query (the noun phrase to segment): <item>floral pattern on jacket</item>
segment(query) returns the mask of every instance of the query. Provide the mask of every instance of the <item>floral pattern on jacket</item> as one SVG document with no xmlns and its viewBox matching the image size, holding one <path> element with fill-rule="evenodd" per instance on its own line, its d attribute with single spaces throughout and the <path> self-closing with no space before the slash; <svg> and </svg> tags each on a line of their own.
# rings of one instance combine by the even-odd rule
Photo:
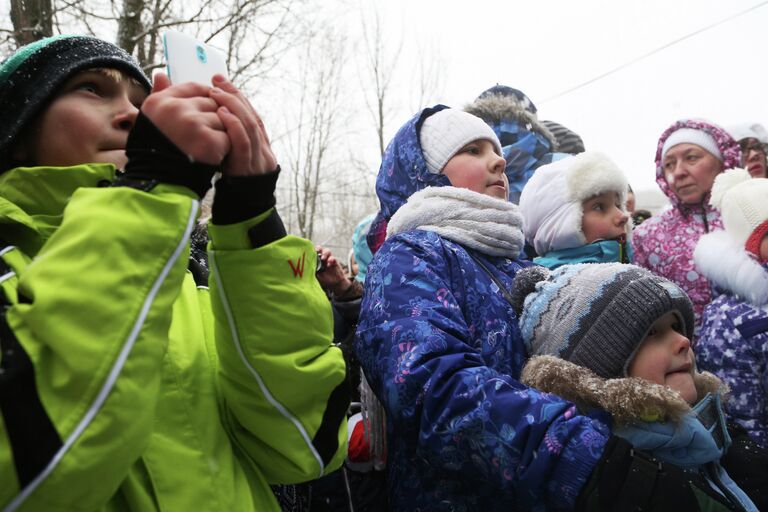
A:
<svg viewBox="0 0 768 512">
<path fill-rule="evenodd" d="M 709 193 L 704 197 L 700 205 L 683 205 L 665 179 L 661 159 L 661 153 L 664 143 L 671 134 L 681 128 L 689 128 L 701 130 L 713 137 L 723 157 L 724 170 L 739 166 L 741 154 L 738 144 L 722 129 L 707 122 L 695 120 L 677 121 L 663 133 L 658 143 L 656 155 L 656 181 L 662 191 L 671 201 L 673 208 L 645 221 L 634 230 L 632 240 L 635 264 L 646 268 L 676 283 L 688 293 L 694 305 L 697 327 L 695 331 L 697 334 L 704 308 L 712 299 L 712 295 L 709 282 L 696 267 L 693 260 L 693 250 L 702 234 L 723 228 L 719 212 L 709 205 Z"/>
<path fill-rule="evenodd" d="M 515 273 L 530 263 L 483 255 L 428 231 L 414 230 L 394 235 L 381 246 L 369 268 L 355 348 L 370 384 L 387 411 L 388 473 L 392 510 L 527 510 L 572 509 L 579 492 L 601 455 L 610 432 L 602 421 L 578 414 L 571 403 L 521 384 L 517 379 L 527 357 L 515 313 L 493 280 L 472 257 L 480 259 L 505 288 L 511 288 Z M 376 186 L 382 205 L 381 218 L 389 218 L 412 193 L 446 178 L 441 175 L 424 176 L 428 173 L 418 142 L 418 124 L 424 112 L 402 127 L 387 150 Z"/>
</svg>

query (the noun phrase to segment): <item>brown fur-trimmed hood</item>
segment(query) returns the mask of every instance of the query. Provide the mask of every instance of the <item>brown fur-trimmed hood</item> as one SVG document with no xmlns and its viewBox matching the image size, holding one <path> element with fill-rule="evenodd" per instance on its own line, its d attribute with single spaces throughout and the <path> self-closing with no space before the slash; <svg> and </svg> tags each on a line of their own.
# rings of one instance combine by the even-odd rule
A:
<svg viewBox="0 0 768 512">
<path fill-rule="evenodd" d="M 676 422 L 691 411 L 691 406 L 682 399 L 678 393 L 667 387 L 634 377 L 610 379 L 603 379 L 586 368 L 553 356 L 545 355 L 532 357 L 522 371 L 521 382 L 536 389 L 555 394 L 574 403 L 582 410 L 586 412 L 593 409 L 601 409 L 610 413 L 616 425 L 625 425 L 640 420 L 654 419 Z M 694 380 L 699 400 L 709 393 L 720 393 L 723 397 L 728 390 L 726 385 L 714 375 L 708 372 L 695 373 Z"/>
<path fill-rule="evenodd" d="M 523 126 L 530 126 L 530 129 L 541 134 L 548 140 L 553 151 L 557 146 L 555 137 L 545 125 L 539 121 L 537 115 L 526 110 L 520 102 L 516 98 L 499 94 L 493 94 L 485 97 L 476 99 L 474 102 L 465 106 L 464 110 L 469 113 L 481 118 L 487 123 L 494 125 L 499 124 L 502 119 L 513 120 Z"/>
</svg>

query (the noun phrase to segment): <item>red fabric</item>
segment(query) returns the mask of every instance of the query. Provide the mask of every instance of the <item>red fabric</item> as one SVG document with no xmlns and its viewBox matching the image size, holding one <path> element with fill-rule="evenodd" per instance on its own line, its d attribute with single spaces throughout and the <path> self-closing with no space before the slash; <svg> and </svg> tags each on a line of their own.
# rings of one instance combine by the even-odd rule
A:
<svg viewBox="0 0 768 512">
<path fill-rule="evenodd" d="M 768 234 L 768 221 L 766 221 L 761 224 L 755 229 L 747 240 L 745 245 L 745 249 L 756 257 L 760 260 L 760 255 L 759 253 L 760 245 L 765 235 Z M 761 263 L 765 263 L 765 261 L 761 259 Z"/>
<path fill-rule="evenodd" d="M 363 421 L 361 420 L 356 423 L 349 438 L 348 455 L 348 459 L 353 462 L 366 462 L 371 459 L 369 441 L 365 435 L 365 431 Z"/>
</svg>

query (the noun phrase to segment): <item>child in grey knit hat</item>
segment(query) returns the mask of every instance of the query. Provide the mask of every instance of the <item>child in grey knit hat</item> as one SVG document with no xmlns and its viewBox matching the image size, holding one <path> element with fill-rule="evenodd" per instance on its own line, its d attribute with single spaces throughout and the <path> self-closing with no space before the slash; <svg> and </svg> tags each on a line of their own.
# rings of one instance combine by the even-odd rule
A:
<svg viewBox="0 0 768 512">
<path fill-rule="evenodd" d="M 520 376 L 523 383 L 574 401 L 585 413 L 599 408 L 612 414 L 615 434 L 628 440 L 635 448 L 649 453 L 658 461 L 680 467 L 691 474 L 690 482 L 699 490 L 709 491 L 710 499 L 738 510 L 757 510 L 747 494 L 730 478 L 720 462 L 731 442 L 723 415 L 721 397 L 725 389 L 721 381 L 711 373 L 698 373 L 690 341 L 694 324 L 692 303 L 685 293 L 674 283 L 637 266 L 614 263 L 564 265 L 553 271 L 540 267 L 532 267 L 519 272 L 515 280 L 513 301 L 520 315 L 521 334 L 532 357 Z"/>
</svg>

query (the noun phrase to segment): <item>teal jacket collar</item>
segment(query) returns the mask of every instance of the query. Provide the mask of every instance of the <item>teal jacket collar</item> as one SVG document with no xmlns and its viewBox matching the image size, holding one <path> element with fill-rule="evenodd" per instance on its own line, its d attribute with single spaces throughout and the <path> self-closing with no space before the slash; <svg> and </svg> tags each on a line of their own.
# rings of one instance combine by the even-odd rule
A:
<svg viewBox="0 0 768 512">
<path fill-rule="evenodd" d="M 631 262 L 632 258 L 631 249 L 631 244 L 614 240 L 602 240 L 578 247 L 559 250 L 550 252 L 533 260 L 537 264 L 541 265 L 553 270 L 563 265 L 581 263 L 612 263 Z"/>
</svg>

